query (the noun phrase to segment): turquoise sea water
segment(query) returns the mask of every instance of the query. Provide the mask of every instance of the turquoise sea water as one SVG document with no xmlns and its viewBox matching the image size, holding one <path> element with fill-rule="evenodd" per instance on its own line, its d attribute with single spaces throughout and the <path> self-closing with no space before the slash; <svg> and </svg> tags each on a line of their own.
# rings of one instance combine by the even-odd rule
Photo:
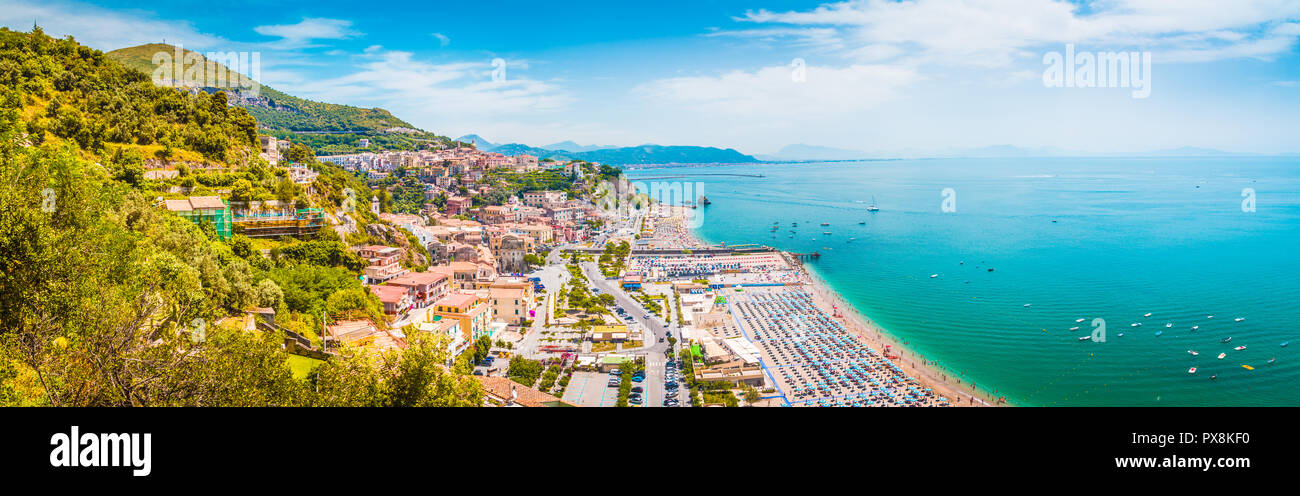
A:
<svg viewBox="0 0 1300 496">
<path fill-rule="evenodd" d="M 629 170 L 629 179 L 684 174 L 688 177 L 663 180 L 699 183 L 711 201 L 697 234 L 711 242 L 767 244 L 783 250 L 823 254 L 809 265 L 856 308 L 920 354 L 1018 405 L 1300 405 L 1300 157 L 1246 158 L 1101 158 L 901 160 L 807 164 L 760 164 Z M 1104 318 L 1108 338 L 1104 344 L 1077 340 L 1091 331 L 1093 318 Z M 1255 212 L 1242 212 L 1243 188 L 1255 189 Z M 943 212 L 944 188 L 955 191 L 955 212 Z M 703 176 L 719 174 L 761 174 L 765 177 Z M 867 212 L 873 194 L 881 211 Z"/>
</svg>

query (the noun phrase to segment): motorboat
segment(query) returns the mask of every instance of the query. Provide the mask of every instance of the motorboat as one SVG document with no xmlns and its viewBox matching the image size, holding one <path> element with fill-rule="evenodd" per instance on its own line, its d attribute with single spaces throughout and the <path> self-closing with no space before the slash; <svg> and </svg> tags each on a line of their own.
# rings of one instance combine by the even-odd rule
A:
<svg viewBox="0 0 1300 496">
<path fill-rule="evenodd" d="M 1068 330 L 1072 331 L 1076 331 L 1080 328 L 1076 326 L 1077 327 L 1072 327 Z"/>
<path fill-rule="evenodd" d="M 1233 348 L 1236 351 L 1242 351 L 1246 349 L 1248 347 L 1244 345 Z"/>
<path fill-rule="evenodd" d="M 1078 323 L 1084 322 L 1086 320 L 1083 318 L 1078 318 L 1080 319 L 1076 319 L 1075 322 Z"/>
<path fill-rule="evenodd" d="M 1152 315 L 1153 314 L 1149 312 L 1143 315 L 1145 317 L 1151 317 Z"/>
<path fill-rule="evenodd" d="M 1243 318 L 1239 317 L 1234 319 L 1234 322 L 1240 322 L 1246 320 Z"/>
<path fill-rule="evenodd" d="M 1226 357 L 1226 353 L 1221 353 L 1216 357 L 1221 360 L 1225 358 Z"/>
<path fill-rule="evenodd" d="M 1086 341 L 1091 340 L 1091 336 L 1083 336 L 1078 338 L 1081 341 Z"/>
<path fill-rule="evenodd" d="M 1188 350 L 1188 353 L 1193 356 L 1199 356 L 1199 352 L 1198 352 L 1195 350 Z"/>
<path fill-rule="evenodd" d="M 1197 370 L 1197 368 L 1195 367 L 1191 367 L 1188 371 L 1189 374 L 1195 374 Z"/>
<path fill-rule="evenodd" d="M 1221 339 L 1221 343 L 1229 343 L 1232 339 L 1232 337 L 1231 336 Z"/>
<path fill-rule="evenodd" d="M 937 278 L 938 276 L 938 274 L 933 274 L 928 277 L 932 278 Z"/>
</svg>

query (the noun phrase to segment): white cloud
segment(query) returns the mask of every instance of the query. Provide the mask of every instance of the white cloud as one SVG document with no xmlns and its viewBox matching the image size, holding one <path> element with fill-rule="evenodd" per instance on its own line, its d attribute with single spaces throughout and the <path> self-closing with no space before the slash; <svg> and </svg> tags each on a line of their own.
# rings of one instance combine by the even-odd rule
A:
<svg viewBox="0 0 1300 496">
<path fill-rule="evenodd" d="M 737 20 L 765 25 L 833 28 L 848 46 L 846 56 L 878 57 L 889 46 L 917 63 L 975 67 L 1005 67 L 1017 60 L 1039 56 L 1044 46 L 1070 43 L 1094 45 L 1098 49 L 1108 46 L 1126 46 L 1154 52 L 1170 52 L 1163 60 L 1196 61 L 1240 57 L 1268 58 L 1289 51 L 1300 33 L 1288 20 L 1300 18 L 1300 3 L 1295 0 L 1240 0 L 1228 4 L 1214 0 L 1098 0 L 1085 9 L 1062 0 L 853 0 L 823 5 L 808 11 L 771 12 L 766 10 L 750 11 Z"/>
<path fill-rule="evenodd" d="M 509 118 L 515 116 L 551 112 L 565 108 L 574 100 L 560 88 L 550 83 L 521 77 L 517 70 L 524 70 L 526 63 L 509 63 L 504 81 L 493 81 L 491 60 L 434 64 L 417 60 L 410 52 L 386 50 L 372 45 L 359 57 L 358 70 L 344 76 L 306 81 L 294 86 L 294 90 L 304 96 L 325 101 L 364 106 L 381 106 L 420 126 L 435 129 L 458 123 L 458 119 Z"/>
<path fill-rule="evenodd" d="M 278 43 L 281 48 L 297 48 L 311 46 L 314 40 L 346 39 L 364 35 L 361 32 L 351 29 L 352 22 L 347 20 L 323 18 L 304 18 L 300 23 L 281 25 L 266 25 L 254 27 L 254 31 L 263 35 L 281 38 Z"/>
<path fill-rule="evenodd" d="M 37 2 L 0 0 L 0 25 L 19 30 L 29 30 L 34 23 L 40 26 L 48 35 L 59 37 L 71 35 L 81 43 L 105 51 L 148 43 L 166 42 L 196 49 L 224 47 L 230 43 L 220 37 L 198 31 L 189 21 L 159 20 L 144 12 L 117 12 L 94 6 L 57 1 L 51 2 Z"/>
<path fill-rule="evenodd" d="M 633 94 L 653 103 L 672 105 L 690 109 L 697 114 L 779 118 L 803 120 L 827 115 L 857 112 L 891 99 L 904 87 L 917 81 L 917 73 L 907 68 L 879 65 L 853 65 L 842 68 L 807 66 L 802 82 L 796 81 L 795 68 L 788 66 L 766 67 L 753 72 L 735 71 L 717 76 L 696 76 L 661 79 L 640 85 L 633 89 Z"/>
<path fill-rule="evenodd" d="M 446 47 L 450 42 L 450 38 L 442 33 L 432 33 L 432 36 L 439 40 L 440 47 Z"/>
</svg>

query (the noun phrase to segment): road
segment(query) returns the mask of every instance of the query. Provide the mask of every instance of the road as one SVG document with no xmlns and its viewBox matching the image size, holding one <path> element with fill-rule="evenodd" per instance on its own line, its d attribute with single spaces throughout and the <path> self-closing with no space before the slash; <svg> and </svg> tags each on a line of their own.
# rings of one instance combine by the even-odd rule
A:
<svg viewBox="0 0 1300 496">
<path fill-rule="evenodd" d="M 659 342 L 659 338 L 670 335 L 680 341 L 681 337 L 676 325 L 670 325 L 652 314 L 637 301 L 633 299 L 618 286 L 617 281 L 605 280 L 597 264 L 592 262 L 584 262 L 579 264 L 591 287 L 613 296 L 617 306 L 622 307 L 633 318 L 632 325 L 638 325 L 644 329 L 644 347 L 628 352 L 639 354 L 644 354 L 646 363 L 646 380 L 640 384 L 644 389 L 645 406 L 661 407 L 664 397 L 664 376 L 666 360 L 665 351 L 673 347 L 667 341 Z M 679 400 L 685 401 L 684 395 L 679 394 Z"/>
</svg>

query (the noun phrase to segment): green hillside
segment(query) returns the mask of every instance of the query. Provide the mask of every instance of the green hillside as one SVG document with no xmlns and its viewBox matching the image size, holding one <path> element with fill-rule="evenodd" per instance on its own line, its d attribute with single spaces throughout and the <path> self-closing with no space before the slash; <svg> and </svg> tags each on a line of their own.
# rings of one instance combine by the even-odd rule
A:
<svg viewBox="0 0 1300 496">
<path fill-rule="evenodd" d="M 409 333 L 409 347 L 377 357 L 373 351 L 344 347 L 311 367 L 309 381 L 286 345 L 287 331 L 317 344 L 324 324 L 365 317 L 383 328 L 382 304 L 357 278 L 367 263 L 349 250 L 334 229 L 322 229 L 308 239 L 220 237 L 211 221 L 191 221 L 162 206 L 161 200 L 189 196 L 218 196 L 225 202 L 274 199 L 300 208 L 339 212 L 353 192 L 370 193 L 364 182 L 350 173 L 316 160 L 306 146 L 296 142 L 287 155 L 320 174 L 308 189 L 288 179 L 288 171 L 255 158 L 256 123 L 244 109 L 227 105 L 226 94 L 182 91 L 153 85 L 149 77 L 69 38 L 55 40 L 36 28 L 30 34 L 0 28 L 0 406 L 477 406 L 484 396 L 465 359 L 447 371 L 447 337 Z M 246 330 L 244 317 L 250 308 L 273 308 L 277 327 Z M 144 161 L 179 157 L 201 168 L 171 162 L 175 177 L 149 177 Z M 359 209 L 351 217 L 364 224 L 380 222 L 370 211 Z"/>
<path fill-rule="evenodd" d="M 262 84 L 258 96 L 246 95 L 238 91 L 226 91 L 243 97 L 232 99 L 233 103 L 244 108 L 257 119 L 259 127 L 274 130 L 298 132 L 357 133 L 365 134 L 378 133 L 394 128 L 415 129 L 413 125 L 395 117 L 389 111 L 377 108 L 369 109 L 314 101 L 296 97 Z M 107 56 L 127 66 L 149 74 L 154 73 L 153 55 L 159 52 L 174 53 L 175 48 L 171 45 L 154 43 L 108 51 Z M 209 60 L 199 54 L 203 62 Z M 197 53 L 186 49 L 185 53 Z"/>
</svg>

